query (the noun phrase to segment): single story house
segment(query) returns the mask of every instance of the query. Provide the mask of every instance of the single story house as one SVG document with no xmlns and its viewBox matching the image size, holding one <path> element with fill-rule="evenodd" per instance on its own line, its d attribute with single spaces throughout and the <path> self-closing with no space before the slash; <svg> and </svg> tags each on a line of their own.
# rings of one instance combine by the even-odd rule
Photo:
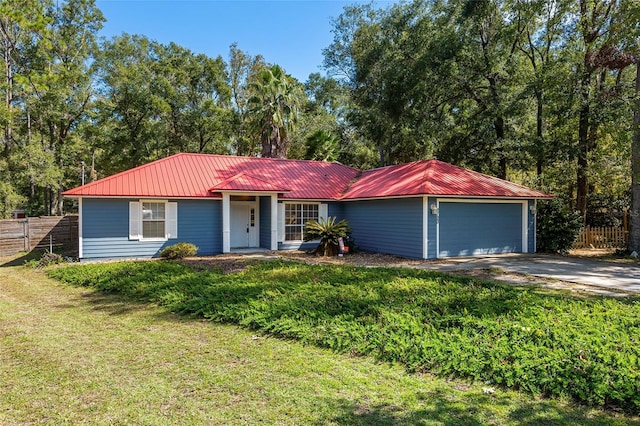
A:
<svg viewBox="0 0 640 426">
<path fill-rule="evenodd" d="M 181 153 L 128 170 L 64 192 L 65 197 L 77 199 L 79 212 L 79 257 L 84 260 L 113 258 L 154 257 L 166 246 L 182 241 L 198 245 L 200 255 L 227 253 L 239 248 L 263 248 L 271 250 L 283 250 L 309 247 L 303 240 L 305 222 L 331 216 L 348 220 L 357 247 L 362 250 L 423 259 L 519 252 L 536 252 L 536 200 L 550 198 L 548 194 L 433 159 L 363 171 L 337 163 L 313 161 Z"/>
</svg>

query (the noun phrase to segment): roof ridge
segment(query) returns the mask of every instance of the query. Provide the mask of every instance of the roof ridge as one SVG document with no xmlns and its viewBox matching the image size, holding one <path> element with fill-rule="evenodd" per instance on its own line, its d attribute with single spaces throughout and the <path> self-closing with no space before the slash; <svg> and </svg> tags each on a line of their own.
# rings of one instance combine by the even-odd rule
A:
<svg viewBox="0 0 640 426">
<path fill-rule="evenodd" d="M 429 192 L 427 187 L 430 182 L 431 173 L 432 173 L 431 161 L 429 160 L 424 160 L 425 164 L 422 181 L 422 191 L 424 194 L 428 194 Z"/>
<path fill-rule="evenodd" d="M 258 157 L 229 154 L 196 153 L 190 152 L 180 152 L 182 153 L 177 153 L 169 157 L 183 155 L 197 156 L 220 157 L 227 158 L 231 157 L 241 159 L 255 160 L 264 161 L 285 161 L 289 162 L 312 163 L 328 164 L 332 165 L 336 165 L 360 171 L 357 168 L 347 165 L 341 163 L 337 161 L 310 160 L 304 159 L 277 158 L 271 157 Z"/>
<path fill-rule="evenodd" d="M 215 184 L 216 185 L 220 185 L 220 184 L 234 181 L 244 176 L 246 176 L 249 178 L 257 180 L 261 182 L 266 183 L 271 185 L 273 184 L 269 181 L 257 176 L 250 174 L 243 170 L 238 173 Z"/>
<path fill-rule="evenodd" d="M 358 170 L 358 172 L 346 185 L 340 192 L 338 197 L 337 198 L 338 200 L 343 198 L 343 197 L 351 188 L 354 185 L 359 181 L 362 176 L 364 172 L 364 171 L 356 169 L 354 170 Z"/>
</svg>

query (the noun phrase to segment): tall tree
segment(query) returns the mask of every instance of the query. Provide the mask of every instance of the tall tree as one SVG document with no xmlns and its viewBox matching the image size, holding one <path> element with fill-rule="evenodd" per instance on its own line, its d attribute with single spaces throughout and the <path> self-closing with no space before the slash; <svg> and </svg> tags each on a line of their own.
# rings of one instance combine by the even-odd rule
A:
<svg viewBox="0 0 640 426">
<path fill-rule="evenodd" d="M 44 213 L 62 213 L 63 207 L 61 192 L 70 176 L 64 173 L 70 169 L 70 163 L 79 164 L 79 159 L 73 158 L 75 147 L 82 142 L 76 136 L 77 127 L 84 117 L 91 95 L 91 73 L 89 65 L 96 48 L 95 36 L 104 19 L 92 0 L 70 0 L 54 3 L 49 0 L 29 0 L 25 2 L 6 1 L 0 5 L 0 25 L 3 50 L 4 79 L 1 85 L 5 95 L 5 101 L 0 116 L 3 126 L 4 145 L 8 168 L 15 170 L 11 180 L 20 187 L 26 187 L 32 205 L 35 200 L 37 186 L 46 186 Z M 47 164 L 48 170 L 42 169 Z"/>
<path fill-rule="evenodd" d="M 71 144 L 79 143 L 74 132 L 78 124 L 87 112 L 93 92 L 91 77 L 90 62 L 97 51 L 96 35 L 104 19 L 94 0 L 68 0 L 64 3 L 50 6 L 49 11 L 52 17 L 53 36 L 49 43 L 48 55 L 40 58 L 39 66 L 46 70 L 41 83 L 45 86 L 44 90 L 35 93 L 38 101 L 39 129 L 48 138 L 49 148 L 54 155 L 61 170 L 65 170 L 67 166 L 78 165 L 81 161 L 72 154 L 75 149 Z M 50 193 L 51 213 L 63 214 L 63 198 L 61 194 L 66 182 L 62 178 Z"/>
<path fill-rule="evenodd" d="M 579 70 L 579 109 L 576 192 L 576 206 L 586 220 L 587 206 L 589 190 L 589 167 L 590 153 L 596 149 L 599 136 L 598 132 L 602 123 L 601 104 L 594 108 L 596 102 L 613 93 L 606 84 L 610 69 L 621 75 L 621 70 L 633 63 L 632 57 L 621 50 L 621 46 L 625 45 L 629 37 L 634 37 L 631 33 L 624 34 L 625 28 L 634 28 L 639 18 L 634 7 L 628 8 L 626 4 L 634 0 L 580 0 L 576 32 L 579 36 L 582 59 Z M 618 85 L 621 78 L 617 77 L 614 84 Z"/>
<path fill-rule="evenodd" d="M 632 153 L 632 179 L 631 188 L 632 198 L 630 231 L 628 249 L 640 253 L 640 55 L 636 60 L 635 97 L 635 102 L 633 126 Z"/>
<path fill-rule="evenodd" d="M 100 160 L 103 172 L 112 173 L 178 152 L 205 152 L 228 153 L 233 118 L 230 103 L 231 91 L 228 84 L 224 61 L 219 57 L 214 59 L 203 55 L 197 55 L 182 47 L 172 43 L 165 45 L 152 41 L 143 36 L 125 34 L 104 43 L 101 56 L 97 63 L 99 80 L 102 88 L 97 104 L 97 116 L 103 133 L 96 139 L 106 154 Z"/>
<path fill-rule="evenodd" d="M 151 159 L 156 159 L 158 154 L 159 132 L 158 100 L 153 92 L 153 79 L 154 43 L 143 36 L 123 34 L 103 44 L 97 65 L 100 90 L 97 102 L 97 119 L 101 133 L 98 137 L 98 143 L 104 150 L 103 170 L 107 173 L 111 173 L 140 164 Z"/>
<path fill-rule="evenodd" d="M 562 68 L 563 58 L 557 48 L 562 42 L 567 29 L 566 18 L 571 6 L 565 1 L 559 0 L 539 0 L 531 2 L 523 2 L 516 0 L 513 4 L 514 11 L 523 16 L 524 33 L 518 48 L 524 55 L 529 63 L 530 75 L 526 84 L 524 93 L 531 93 L 535 101 L 535 137 L 531 138 L 530 151 L 535 158 L 536 176 L 538 184 L 543 184 L 543 173 L 545 166 L 556 158 L 561 156 L 558 143 L 549 137 L 548 126 L 546 122 L 553 99 L 553 93 L 561 92 L 562 83 L 567 78 L 561 78 L 561 74 L 569 74 L 568 70 Z"/>
<path fill-rule="evenodd" d="M 255 125 L 259 131 L 262 148 L 261 157 L 286 158 L 290 142 L 289 133 L 296 124 L 304 93 L 300 84 L 290 76 L 286 74 L 281 67 L 275 65 L 264 69 L 259 74 L 259 79 L 253 84 L 254 94 L 249 101 L 251 111 L 255 116 Z"/>
<path fill-rule="evenodd" d="M 168 45 L 154 44 L 153 81 L 153 88 L 159 101 L 160 113 L 164 126 L 163 133 L 170 151 L 210 152 L 223 153 L 227 151 L 231 117 L 230 112 L 230 88 L 227 83 L 225 64 L 221 57 L 214 59 L 202 54 L 197 55 L 173 42 Z"/>
<path fill-rule="evenodd" d="M 37 1 L 30 1 L 25 9 L 24 1 L 5 1 L 0 4 L 0 49 L 3 74 L 0 84 L 3 100 L 0 106 L 0 125 L 2 129 L 2 141 L 0 155 L 0 173 L 3 177 L 0 187 L 0 218 L 8 217 L 13 209 L 24 200 L 18 187 L 17 171 L 12 157 L 12 153 L 16 139 L 16 117 L 19 117 L 19 104 L 25 97 L 24 88 L 15 82 L 15 76 L 21 74 L 24 70 L 23 64 L 26 53 L 23 48 L 37 34 L 44 31 L 47 23 L 40 17 L 44 16 L 42 5 Z"/>
<path fill-rule="evenodd" d="M 249 100 L 252 96 L 252 90 L 259 75 L 260 70 L 267 66 L 264 59 L 261 55 L 252 56 L 238 48 L 237 43 L 233 43 L 230 47 L 229 58 L 229 82 L 231 89 L 232 106 L 234 111 L 233 132 L 231 139 L 231 152 L 237 155 L 255 155 L 260 151 L 259 142 L 259 135 L 252 126 L 251 119 Z"/>
</svg>

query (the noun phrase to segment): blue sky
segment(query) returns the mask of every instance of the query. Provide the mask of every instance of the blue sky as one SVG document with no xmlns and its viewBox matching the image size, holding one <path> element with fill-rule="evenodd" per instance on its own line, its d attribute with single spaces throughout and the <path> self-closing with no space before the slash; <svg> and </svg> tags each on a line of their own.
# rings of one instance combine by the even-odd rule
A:
<svg viewBox="0 0 640 426">
<path fill-rule="evenodd" d="M 323 59 L 321 50 L 332 43 L 331 19 L 339 16 L 345 5 L 363 2 L 359 0 L 345 1 L 340 0 L 256 1 L 229 1 L 207 0 L 192 1 L 166 0 L 97 0 L 97 4 L 107 20 L 101 32 L 102 36 L 109 38 L 122 33 L 141 34 L 162 43 L 174 42 L 197 53 L 203 53 L 213 57 L 221 56 L 228 62 L 229 46 L 236 41 L 240 49 L 252 55 L 262 54 L 267 62 L 281 65 L 286 71 L 303 83 L 311 72 L 324 72 L 321 67 Z"/>
</svg>

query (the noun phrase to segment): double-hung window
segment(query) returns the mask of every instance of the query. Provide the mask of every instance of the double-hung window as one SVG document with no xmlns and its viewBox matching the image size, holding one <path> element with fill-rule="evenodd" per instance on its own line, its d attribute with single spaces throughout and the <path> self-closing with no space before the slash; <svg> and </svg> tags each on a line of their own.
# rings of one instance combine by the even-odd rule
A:
<svg viewBox="0 0 640 426">
<path fill-rule="evenodd" d="M 285 221 L 285 241 L 302 241 L 304 237 L 306 223 L 310 221 L 319 221 L 319 204 L 293 203 L 287 203 L 285 206 L 285 213 L 284 217 Z"/>
<path fill-rule="evenodd" d="M 173 239 L 177 238 L 177 203 L 160 200 L 129 201 L 129 240 L 160 240 Z"/>
<path fill-rule="evenodd" d="M 166 203 L 162 202 L 142 202 L 142 239 L 162 239 L 166 238 L 165 225 L 165 217 L 166 219 L 165 209 Z"/>
</svg>

